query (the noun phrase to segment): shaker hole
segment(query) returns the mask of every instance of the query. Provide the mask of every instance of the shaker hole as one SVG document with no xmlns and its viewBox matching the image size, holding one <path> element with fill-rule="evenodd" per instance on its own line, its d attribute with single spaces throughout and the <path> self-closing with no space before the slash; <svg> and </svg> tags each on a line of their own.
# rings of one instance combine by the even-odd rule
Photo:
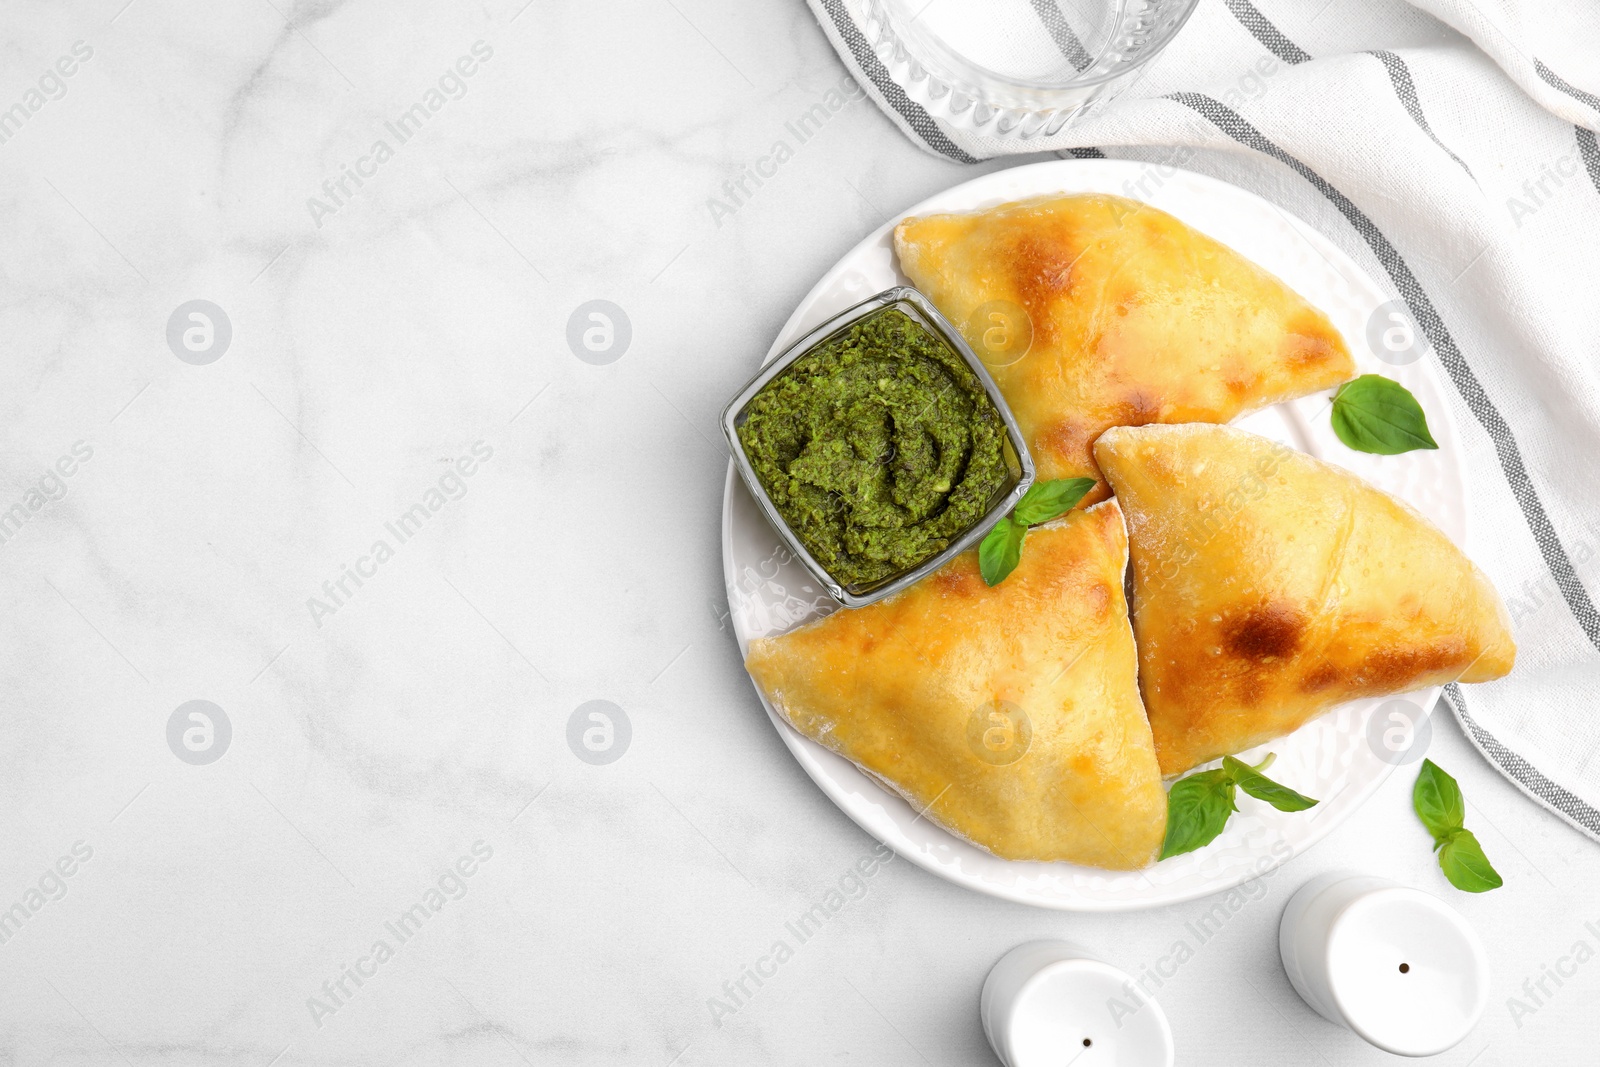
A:
<svg viewBox="0 0 1600 1067">
<path fill-rule="evenodd" d="M 1092 1046 L 1092 1040 L 1086 1036 L 1082 1041 L 1082 1045 L 1087 1048 Z"/>
<path fill-rule="evenodd" d="M 1399 966 L 1399 972 L 1403 974 L 1409 973 L 1410 967 L 1408 963 L 1402 962 Z"/>
</svg>

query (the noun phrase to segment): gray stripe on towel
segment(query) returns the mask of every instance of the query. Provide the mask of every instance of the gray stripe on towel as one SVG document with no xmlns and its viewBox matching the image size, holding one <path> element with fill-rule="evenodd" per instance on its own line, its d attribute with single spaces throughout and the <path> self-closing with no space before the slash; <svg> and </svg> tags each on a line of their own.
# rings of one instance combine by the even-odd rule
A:
<svg viewBox="0 0 1600 1067">
<path fill-rule="evenodd" d="M 1576 126 L 1576 139 L 1589 176 L 1597 191 L 1600 192 L 1600 144 L 1598 144 L 1595 132 L 1584 127 Z"/>
<path fill-rule="evenodd" d="M 1282 61 L 1294 65 L 1309 61 L 1313 57 L 1291 41 L 1268 20 L 1247 0 L 1227 0 L 1227 6 L 1243 26 L 1264 46 Z"/>
<path fill-rule="evenodd" d="M 1032 6 L 1059 48 L 1077 71 L 1081 72 L 1091 66 L 1094 61 L 1068 23 L 1058 4 L 1053 0 L 1030 0 Z"/>
<path fill-rule="evenodd" d="M 1384 64 L 1396 93 L 1403 105 L 1414 121 L 1438 147 L 1451 157 L 1470 177 L 1474 177 L 1468 165 L 1442 142 L 1432 129 L 1423 112 L 1409 68 L 1399 56 L 1392 52 L 1384 50 L 1375 50 L 1370 53 Z"/>
<path fill-rule="evenodd" d="M 1546 83 L 1586 105 L 1600 115 L 1600 97 L 1586 91 L 1579 89 L 1567 82 L 1546 65 L 1542 60 L 1534 58 L 1535 71 Z"/>
<path fill-rule="evenodd" d="M 856 63 L 886 100 L 920 138 L 933 149 L 958 162 L 975 163 L 982 162 L 956 145 L 940 130 L 932 117 L 919 105 L 909 98 L 902 87 L 893 80 L 850 15 L 842 0 L 820 0 L 840 36 L 849 48 Z"/>
<path fill-rule="evenodd" d="M 1596 840 L 1600 840 L 1600 813 L 1573 794 L 1550 780 L 1520 756 L 1507 748 L 1478 724 L 1468 712 L 1458 683 L 1450 683 L 1444 687 L 1445 697 L 1468 737 L 1484 756 L 1531 797 L 1558 814 Z"/>
</svg>

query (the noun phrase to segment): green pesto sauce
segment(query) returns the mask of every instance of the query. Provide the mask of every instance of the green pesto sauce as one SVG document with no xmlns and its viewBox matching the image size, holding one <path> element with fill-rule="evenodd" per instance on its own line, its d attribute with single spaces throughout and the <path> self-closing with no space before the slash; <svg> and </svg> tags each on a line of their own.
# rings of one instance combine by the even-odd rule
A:
<svg viewBox="0 0 1600 1067">
<path fill-rule="evenodd" d="M 1012 483 L 1003 448 L 1005 430 L 1002 417 L 969 366 L 945 342 L 897 309 L 886 308 L 859 321 L 795 361 L 751 400 L 738 435 L 752 466 L 780 514 L 812 555 L 839 584 L 861 591 L 904 573 L 936 555 L 980 520 L 1000 492 Z"/>
</svg>

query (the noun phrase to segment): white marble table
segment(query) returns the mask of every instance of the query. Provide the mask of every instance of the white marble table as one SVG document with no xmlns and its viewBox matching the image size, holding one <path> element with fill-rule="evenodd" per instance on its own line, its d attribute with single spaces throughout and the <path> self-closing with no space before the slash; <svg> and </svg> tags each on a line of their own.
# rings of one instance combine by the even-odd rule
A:
<svg viewBox="0 0 1600 1067">
<path fill-rule="evenodd" d="M 1520 1019 L 1506 1006 L 1567 941 L 1600 946 L 1600 851 L 1523 799 L 1439 716 L 1431 755 L 1462 779 L 1474 825 L 1510 886 L 1469 898 L 1443 884 L 1408 807 L 1409 769 L 1323 844 L 1273 875 L 1201 944 L 1191 930 L 1216 900 L 1133 916 L 1077 917 L 987 900 L 892 861 L 803 945 L 785 928 L 874 848 L 803 776 L 758 707 L 726 626 L 717 535 L 726 457 L 714 421 L 800 296 L 843 251 L 890 214 L 974 172 L 921 155 L 864 101 L 828 108 L 844 74 L 802 3 L 636 0 L 623 4 L 115 0 L 18 3 L 6 10 L 0 113 L 0 276 L 3 280 L 0 586 L 7 600 L 0 748 L 0 906 L 23 904 L 0 948 L 0 1064 L 989 1064 L 975 1003 L 987 967 L 1019 940 L 1067 935 L 1132 971 L 1193 949 L 1159 991 L 1186 1064 L 1382 1063 L 1388 1058 L 1310 1013 L 1282 977 L 1275 924 L 1290 891 L 1317 872 L 1351 865 L 1444 894 L 1489 941 L 1496 983 L 1486 1020 L 1444 1064 L 1576 1063 L 1591 1054 L 1600 964 L 1584 965 Z M 622 708 L 632 736 L 612 735 L 611 763 L 580 760 L 568 720 L 594 699 Z M 568 345 L 569 320 L 593 299 L 622 308 L 632 335 L 614 334 Z M 711 1006 L 782 939 L 794 949 L 729 1012 Z M 819 102 L 828 119 L 792 125 Z"/>
</svg>

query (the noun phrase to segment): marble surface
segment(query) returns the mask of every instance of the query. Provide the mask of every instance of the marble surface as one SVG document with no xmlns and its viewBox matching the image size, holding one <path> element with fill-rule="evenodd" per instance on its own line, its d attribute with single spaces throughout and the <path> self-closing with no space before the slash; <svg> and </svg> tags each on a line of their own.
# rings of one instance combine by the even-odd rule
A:
<svg viewBox="0 0 1600 1067">
<path fill-rule="evenodd" d="M 802 139 L 790 123 L 849 84 L 804 4 L 723 0 L 480 4 L 14 0 L 4 21 L 0 113 L 0 472 L 3 710 L 0 728 L 0 907 L 23 906 L 0 948 L 0 1064 L 992 1064 L 976 1015 L 984 973 L 1018 941 L 1068 936 L 1128 970 L 1170 971 L 1158 991 L 1185 1064 L 1380 1063 L 1388 1059 L 1302 1005 L 1277 963 L 1276 921 L 1292 889 L 1321 871 L 1351 866 L 1440 893 L 1483 933 L 1495 971 L 1488 1015 L 1443 1064 L 1573 1063 L 1590 1054 L 1600 963 L 1571 963 L 1576 941 L 1600 947 L 1600 851 L 1516 794 L 1439 715 L 1429 754 L 1461 778 L 1474 825 L 1509 888 L 1473 898 L 1445 886 L 1408 808 L 1409 768 L 1326 841 L 1243 895 L 1142 914 L 1078 917 L 973 896 L 900 861 L 857 864 L 875 848 L 798 770 L 757 705 L 727 626 L 717 531 L 726 460 L 715 418 L 814 279 L 892 212 L 978 172 L 921 155 L 868 103 L 846 99 Z M 785 924 L 838 889 L 844 904 L 803 944 Z M 610 337 L 585 304 L 609 301 Z"/>
</svg>

